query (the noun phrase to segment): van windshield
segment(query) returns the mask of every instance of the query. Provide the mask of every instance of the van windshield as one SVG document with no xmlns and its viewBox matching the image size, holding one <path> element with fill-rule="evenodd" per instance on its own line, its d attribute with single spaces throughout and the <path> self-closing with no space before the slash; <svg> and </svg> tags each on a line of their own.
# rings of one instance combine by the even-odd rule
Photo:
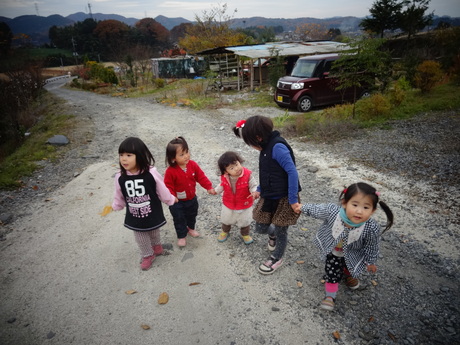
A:
<svg viewBox="0 0 460 345">
<path fill-rule="evenodd" d="M 317 60 L 304 60 L 298 59 L 292 71 L 291 76 L 295 77 L 308 78 L 312 77 L 316 66 L 318 62 Z"/>
</svg>

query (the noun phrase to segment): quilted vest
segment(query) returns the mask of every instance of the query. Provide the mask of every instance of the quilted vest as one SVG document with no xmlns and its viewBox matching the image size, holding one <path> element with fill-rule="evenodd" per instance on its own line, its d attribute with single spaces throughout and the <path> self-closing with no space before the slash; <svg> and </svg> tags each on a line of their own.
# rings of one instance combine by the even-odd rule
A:
<svg viewBox="0 0 460 345">
<path fill-rule="evenodd" d="M 243 166 L 243 176 L 237 179 L 235 187 L 236 191 L 234 195 L 229 178 L 225 175 L 221 175 L 221 182 L 223 189 L 223 193 L 222 200 L 224 205 L 228 208 L 232 210 L 240 210 L 250 208 L 253 204 L 253 198 L 248 196 L 250 195 L 249 186 L 249 182 L 251 171 Z"/>
</svg>

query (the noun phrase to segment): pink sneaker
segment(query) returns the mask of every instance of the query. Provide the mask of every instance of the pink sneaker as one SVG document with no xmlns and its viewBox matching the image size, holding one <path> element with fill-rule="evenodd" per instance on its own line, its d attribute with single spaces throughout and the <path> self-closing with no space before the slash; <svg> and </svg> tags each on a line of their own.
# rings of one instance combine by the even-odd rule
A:
<svg viewBox="0 0 460 345">
<path fill-rule="evenodd" d="M 190 236 L 195 238 L 200 236 L 200 235 L 196 230 L 188 228 L 188 233 Z"/>
<path fill-rule="evenodd" d="M 164 251 L 162 245 L 160 244 L 158 245 L 154 245 L 152 248 L 154 252 L 155 256 L 157 256 L 162 255 Z"/>
<path fill-rule="evenodd" d="M 180 247 L 185 247 L 186 245 L 186 239 L 184 238 L 179 238 L 177 244 Z"/>
<path fill-rule="evenodd" d="M 155 259 L 155 255 L 153 255 L 146 257 L 142 258 L 142 261 L 140 265 L 142 270 L 147 270 L 151 267 L 152 263 Z"/>
</svg>

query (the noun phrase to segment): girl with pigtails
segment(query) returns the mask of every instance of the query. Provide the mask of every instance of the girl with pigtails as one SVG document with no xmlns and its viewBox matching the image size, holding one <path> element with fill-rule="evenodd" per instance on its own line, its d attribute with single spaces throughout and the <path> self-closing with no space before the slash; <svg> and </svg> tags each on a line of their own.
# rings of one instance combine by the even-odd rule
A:
<svg viewBox="0 0 460 345">
<path fill-rule="evenodd" d="M 333 204 L 304 204 L 299 207 L 298 211 L 314 218 L 324 220 L 317 233 L 314 242 L 319 249 L 323 260 L 325 260 L 325 289 L 326 297 L 321 301 L 320 308 L 333 311 L 340 282 L 343 278 L 346 286 L 353 290 L 357 289 L 360 284 L 358 278 L 365 269 L 374 274 L 377 270 L 376 263 L 379 253 L 380 236 L 393 225 L 393 214 L 389 207 L 380 199 L 380 194 L 374 187 L 362 182 L 350 185 L 342 191 L 339 197 L 341 205 Z M 377 208 L 378 204 L 387 216 L 387 222 L 382 232 L 379 224 L 371 217 Z"/>
</svg>

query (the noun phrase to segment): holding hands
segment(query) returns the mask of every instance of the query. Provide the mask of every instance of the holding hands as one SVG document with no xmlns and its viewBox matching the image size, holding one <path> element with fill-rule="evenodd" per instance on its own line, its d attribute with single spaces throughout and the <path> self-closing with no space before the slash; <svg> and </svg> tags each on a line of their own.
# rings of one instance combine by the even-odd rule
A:
<svg viewBox="0 0 460 345">
<path fill-rule="evenodd" d="M 301 210 L 302 204 L 298 203 L 294 203 L 296 204 L 291 204 L 291 207 L 295 213 L 300 214 L 301 212 Z"/>
</svg>

